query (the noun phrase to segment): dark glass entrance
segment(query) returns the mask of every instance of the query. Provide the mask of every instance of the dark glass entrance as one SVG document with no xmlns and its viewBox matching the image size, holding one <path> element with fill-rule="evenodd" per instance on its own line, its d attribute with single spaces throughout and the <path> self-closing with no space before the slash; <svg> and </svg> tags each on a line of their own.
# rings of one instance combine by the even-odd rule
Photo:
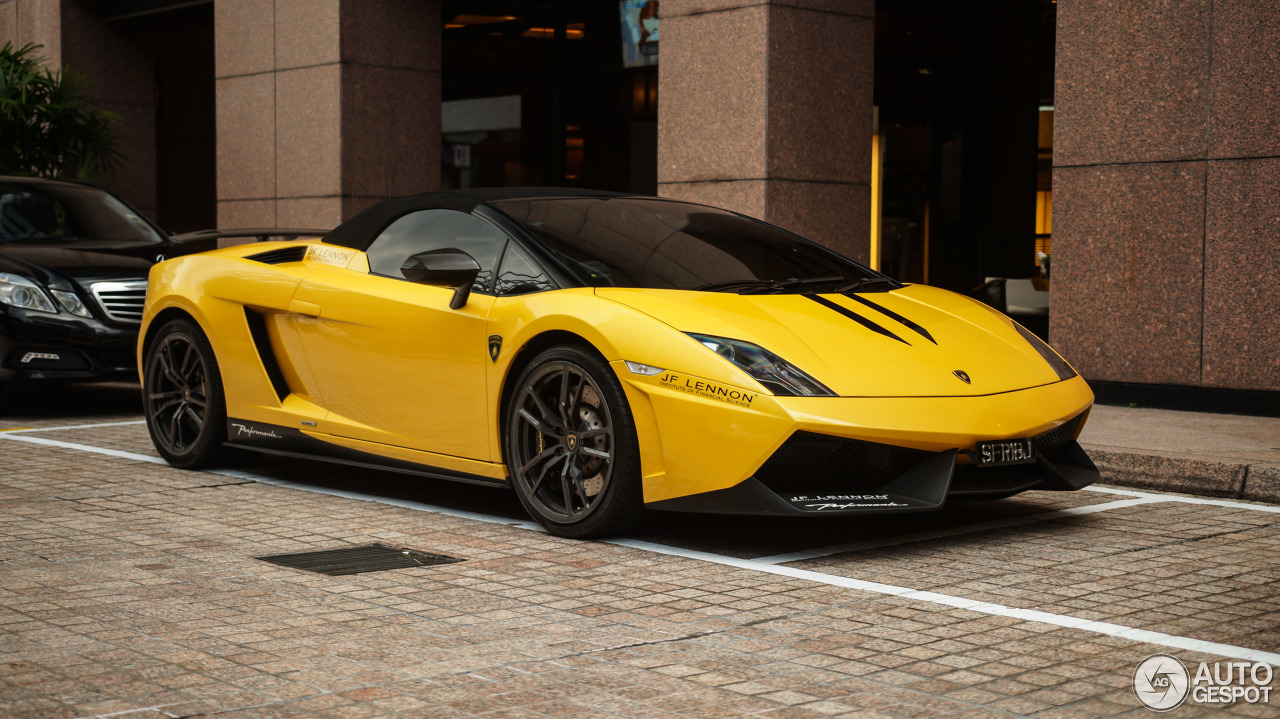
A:
<svg viewBox="0 0 1280 719">
<path fill-rule="evenodd" d="M 612 0 L 563 0 L 552 2 L 520 2 L 509 0 L 454 0 L 443 3 L 443 183 L 444 188 L 528 185 L 569 186 L 653 194 L 656 190 L 657 123 L 657 66 L 625 68 L 620 3 Z"/>
</svg>

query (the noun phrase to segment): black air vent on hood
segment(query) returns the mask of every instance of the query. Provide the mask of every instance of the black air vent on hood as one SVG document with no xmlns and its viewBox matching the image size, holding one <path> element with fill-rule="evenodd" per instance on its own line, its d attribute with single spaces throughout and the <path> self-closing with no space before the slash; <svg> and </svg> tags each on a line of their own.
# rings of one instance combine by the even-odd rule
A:
<svg viewBox="0 0 1280 719">
<path fill-rule="evenodd" d="M 245 259 L 274 265 L 292 262 L 299 262 L 303 260 L 307 252 L 308 246 L 306 245 L 296 246 L 277 249 L 253 255 L 246 256 Z"/>
</svg>

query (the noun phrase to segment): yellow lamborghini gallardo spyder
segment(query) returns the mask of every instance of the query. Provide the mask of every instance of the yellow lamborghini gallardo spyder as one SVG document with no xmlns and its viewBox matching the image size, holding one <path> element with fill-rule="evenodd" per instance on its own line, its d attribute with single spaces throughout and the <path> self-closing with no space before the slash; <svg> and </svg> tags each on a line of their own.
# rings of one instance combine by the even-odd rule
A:
<svg viewBox="0 0 1280 719">
<path fill-rule="evenodd" d="M 1051 348 L 1009 318 L 972 299 L 928 286 L 903 284 L 784 230 L 732 212 L 660 198 L 558 189 L 508 189 L 429 193 L 380 203 L 319 238 L 243 245 L 161 262 L 151 270 L 138 352 L 148 428 L 159 453 L 179 468 L 222 464 L 241 448 L 513 488 L 530 514 L 554 534 L 581 538 L 624 531 L 648 509 L 766 515 L 838 515 L 931 510 L 956 497 L 1000 498 L 1030 489 L 1076 490 L 1098 479 L 1098 471 L 1076 442 L 1094 398 L 1084 380 Z"/>
</svg>

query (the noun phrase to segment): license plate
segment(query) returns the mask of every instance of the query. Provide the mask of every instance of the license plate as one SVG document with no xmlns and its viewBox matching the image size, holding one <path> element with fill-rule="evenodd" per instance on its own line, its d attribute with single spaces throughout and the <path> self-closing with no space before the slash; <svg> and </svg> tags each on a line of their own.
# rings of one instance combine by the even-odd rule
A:
<svg viewBox="0 0 1280 719">
<path fill-rule="evenodd" d="M 975 463 L 980 467 L 988 467 L 1032 463 L 1035 459 L 1031 437 L 1006 440 L 986 441 L 977 443 L 975 451 Z"/>
</svg>

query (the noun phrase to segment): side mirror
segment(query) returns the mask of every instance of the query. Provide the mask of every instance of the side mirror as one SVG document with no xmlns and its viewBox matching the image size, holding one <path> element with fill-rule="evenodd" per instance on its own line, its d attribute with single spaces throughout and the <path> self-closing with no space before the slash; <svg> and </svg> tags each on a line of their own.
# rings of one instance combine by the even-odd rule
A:
<svg viewBox="0 0 1280 719">
<path fill-rule="evenodd" d="M 455 293 L 450 305 L 451 309 L 458 310 L 466 304 L 473 285 L 481 269 L 477 261 L 467 253 L 459 249 L 446 248 L 427 251 L 411 255 L 401 267 L 401 273 L 411 282 L 428 285 L 453 288 Z"/>
</svg>

